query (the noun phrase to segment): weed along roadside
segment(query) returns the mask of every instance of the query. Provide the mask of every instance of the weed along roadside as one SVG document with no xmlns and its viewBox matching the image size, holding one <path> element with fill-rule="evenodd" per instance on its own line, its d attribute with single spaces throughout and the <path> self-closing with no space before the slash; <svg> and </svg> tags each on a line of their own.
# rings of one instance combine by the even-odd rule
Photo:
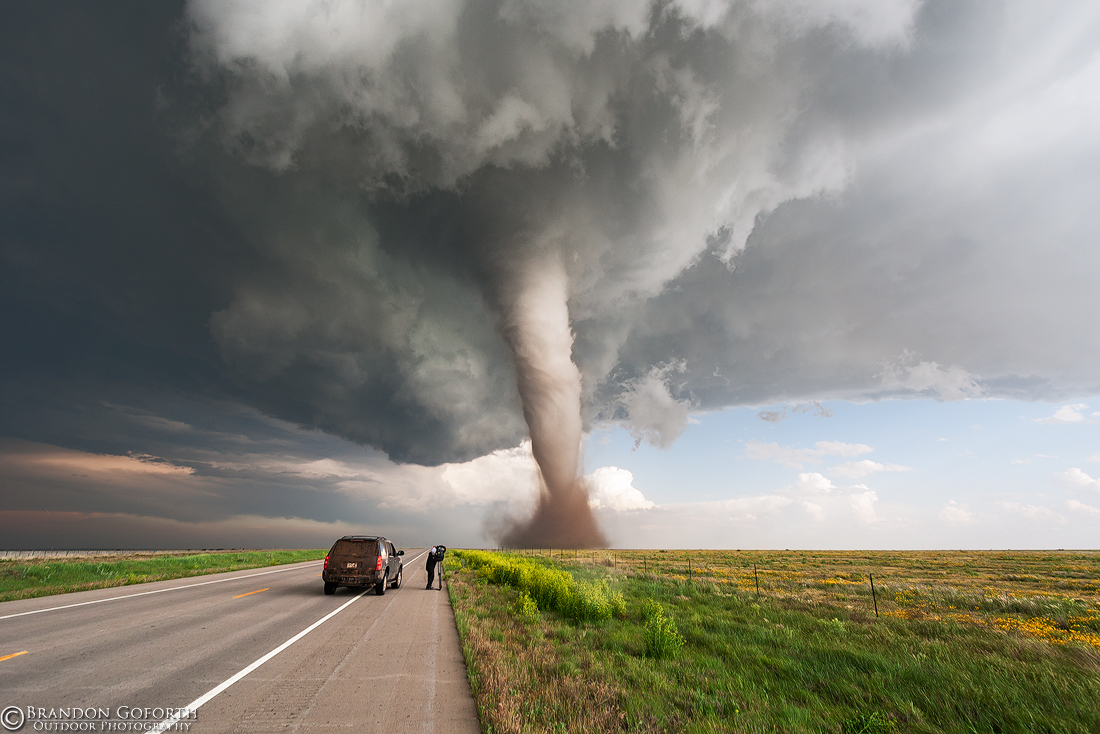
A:
<svg viewBox="0 0 1100 734">
<path fill-rule="evenodd" d="M 86 559 L 0 559 L 0 601 L 6 601 L 179 578 L 323 559 L 327 550 L 287 550 L 188 552 L 169 552 L 137 555 L 97 556 Z"/>
<path fill-rule="evenodd" d="M 1100 553 L 898 553 L 678 551 L 587 551 L 549 554 L 545 550 L 508 552 L 457 551 L 448 572 L 450 593 L 472 688 L 484 732 L 833 732 L 840 734 L 883 732 L 1100 732 L 1100 606 L 1097 599 Z"/>
</svg>

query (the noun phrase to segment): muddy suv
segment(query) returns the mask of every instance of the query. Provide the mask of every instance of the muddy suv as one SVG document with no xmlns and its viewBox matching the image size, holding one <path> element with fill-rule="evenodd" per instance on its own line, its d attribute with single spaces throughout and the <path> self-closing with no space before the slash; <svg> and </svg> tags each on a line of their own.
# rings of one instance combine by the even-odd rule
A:
<svg viewBox="0 0 1100 734">
<path fill-rule="evenodd" d="M 381 536 L 345 536 L 336 541 L 325 559 L 322 575 L 325 595 L 333 595 L 339 586 L 356 587 L 373 586 L 378 595 L 384 595 L 387 588 L 400 588 L 402 582 L 403 564 L 401 557 L 405 551 L 397 550 L 391 542 Z"/>
</svg>

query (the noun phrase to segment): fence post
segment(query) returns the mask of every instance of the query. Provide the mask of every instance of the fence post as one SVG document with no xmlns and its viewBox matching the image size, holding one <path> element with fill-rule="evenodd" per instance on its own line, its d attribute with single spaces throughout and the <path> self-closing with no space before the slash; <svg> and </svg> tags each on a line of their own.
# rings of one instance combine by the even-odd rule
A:
<svg viewBox="0 0 1100 734">
<path fill-rule="evenodd" d="M 869 574 L 870 581 L 876 618 L 880 616 L 877 607 L 877 599 L 874 586 L 873 579 L 873 574 Z"/>
<path fill-rule="evenodd" d="M 756 588 L 756 594 L 758 598 L 760 594 L 758 574 L 756 563 L 753 564 L 754 572 L 754 576 Z"/>
</svg>

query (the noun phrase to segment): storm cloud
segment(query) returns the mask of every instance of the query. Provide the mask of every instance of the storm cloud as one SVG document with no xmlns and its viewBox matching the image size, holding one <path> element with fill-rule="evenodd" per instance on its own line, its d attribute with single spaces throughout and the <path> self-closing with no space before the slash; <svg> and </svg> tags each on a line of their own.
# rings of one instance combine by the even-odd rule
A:
<svg viewBox="0 0 1100 734">
<path fill-rule="evenodd" d="M 1094 201 L 1100 200 L 1100 11 L 1084 2 L 1046 14 L 1022 4 L 914 2 L 449 2 L 193 2 L 179 5 L 7 6 L 0 27 L 0 237 L 4 396 L 0 432 L 11 439 L 111 456 L 149 455 L 195 470 L 197 458 L 166 440 L 173 421 L 221 434 L 229 415 L 266 416 L 368 447 L 393 461 L 428 467 L 471 460 L 540 440 L 530 406 L 548 393 L 522 358 L 531 333 L 523 306 L 531 292 L 555 294 L 556 358 L 568 379 L 554 383 L 576 414 L 554 450 L 569 467 L 560 484 L 581 481 L 575 453 L 583 431 L 614 422 L 654 446 L 670 446 L 696 413 L 737 405 L 908 397 L 1058 399 L 1097 390 L 1100 255 Z M 179 520 L 247 513 L 261 490 L 210 486 L 189 515 L 161 502 L 141 511 Z M 289 488 L 272 516 L 328 521 L 346 511 L 344 498 L 327 490 L 297 498 Z"/>
</svg>

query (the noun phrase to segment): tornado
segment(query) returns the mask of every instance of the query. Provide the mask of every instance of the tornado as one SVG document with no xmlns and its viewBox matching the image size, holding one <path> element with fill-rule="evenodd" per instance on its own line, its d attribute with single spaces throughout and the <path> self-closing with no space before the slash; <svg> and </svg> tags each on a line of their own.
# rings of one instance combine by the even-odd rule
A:
<svg viewBox="0 0 1100 734">
<path fill-rule="evenodd" d="M 540 478 L 539 497 L 533 517 L 516 523 L 503 534 L 502 542 L 509 547 L 552 547 L 575 548 L 605 547 L 607 543 L 589 506 L 589 490 L 579 467 L 582 431 L 581 408 L 582 375 L 572 359 L 573 334 L 568 313 L 568 278 L 559 255 L 549 254 L 532 259 L 511 274 L 504 296 L 502 332 L 513 354 L 519 393 Z"/>
<path fill-rule="evenodd" d="M 562 13 L 554 2 L 369 3 L 352 0 L 257 5 L 239 0 L 189 0 L 185 17 L 195 81 L 164 114 L 180 110 L 179 137 L 235 229 L 266 264 L 232 275 L 233 301 L 212 316 L 211 332 L 249 399 L 281 418 L 310 424 L 386 452 L 391 459 L 432 465 L 469 460 L 519 444 L 527 430 L 539 471 L 539 496 L 533 515 L 500 529 L 494 515 L 486 533 L 510 546 L 606 546 L 590 507 L 581 465 L 582 409 L 627 428 L 636 439 L 667 447 L 686 423 L 691 402 L 674 398 L 660 372 L 675 359 L 675 319 L 648 335 L 634 329 L 634 320 L 656 308 L 702 308 L 722 319 L 708 290 L 655 302 L 684 273 L 730 298 L 724 278 L 700 271 L 704 256 L 733 267 L 758 221 L 781 205 L 845 191 L 863 144 L 829 97 L 838 77 L 876 53 L 906 51 L 919 2 L 870 24 L 861 8 L 792 14 L 765 3 L 596 2 L 592 12 Z M 696 350 L 695 375 L 712 358 L 725 371 L 744 328 L 719 322 L 714 343 Z M 746 393 L 731 385 L 705 390 L 735 402 Z M 516 414 L 508 366 L 512 366 L 523 414 Z M 647 347 L 618 354 L 635 337 Z M 586 330 L 575 346 L 571 325 Z"/>
</svg>

